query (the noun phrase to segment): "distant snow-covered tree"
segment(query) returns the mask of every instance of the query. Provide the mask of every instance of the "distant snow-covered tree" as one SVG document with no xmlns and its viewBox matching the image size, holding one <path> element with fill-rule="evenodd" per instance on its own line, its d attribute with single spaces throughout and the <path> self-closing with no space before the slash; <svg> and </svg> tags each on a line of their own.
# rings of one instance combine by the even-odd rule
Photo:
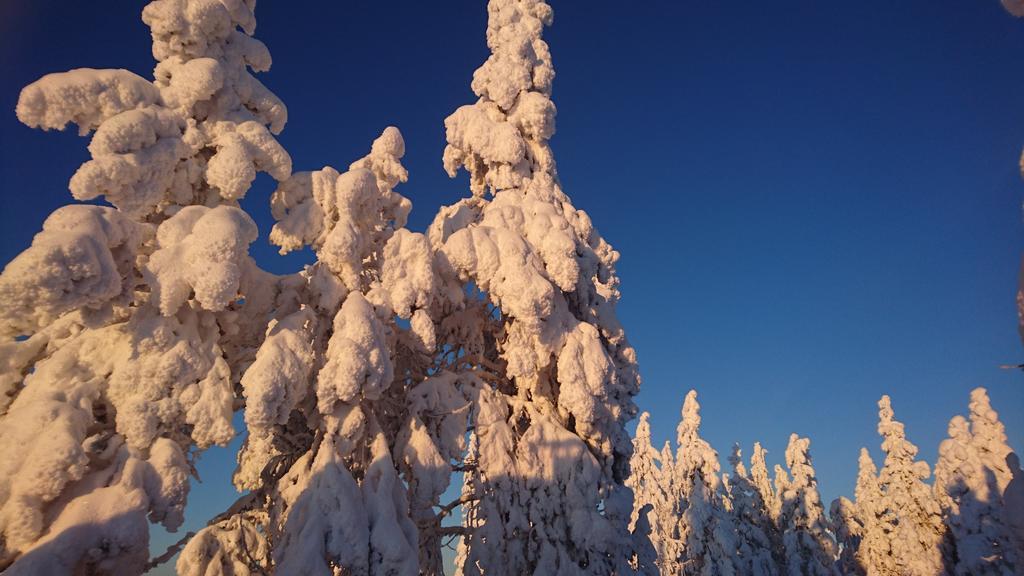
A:
<svg viewBox="0 0 1024 576">
<path fill-rule="evenodd" d="M 837 541 L 842 548 L 838 560 L 840 566 L 854 573 L 874 574 L 873 570 L 886 564 L 890 555 L 889 537 L 881 516 L 882 497 L 878 479 L 878 469 L 866 448 L 861 448 L 858 463 L 858 474 L 855 486 L 855 503 L 841 497 L 832 503 L 832 520 Z"/>
<path fill-rule="evenodd" d="M 830 528 L 836 540 L 837 548 L 837 556 L 834 566 L 836 571 L 840 574 L 848 575 L 865 576 L 866 572 L 857 555 L 864 533 L 864 527 L 859 516 L 856 504 L 845 497 L 839 497 L 832 502 L 829 516 Z"/>
<path fill-rule="evenodd" d="M 767 451 L 761 446 L 760 442 L 755 442 L 751 460 L 750 478 L 752 488 L 754 488 L 764 504 L 765 513 L 767 517 L 775 527 L 773 538 L 776 542 L 780 541 L 777 527 L 780 507 L 775 489 L 769 476 L 766 460 Z"/>
<path fill-rule="evenodd" d="M 884 543 L 889 553 L 879 550 L 872 560 L 868 574 L 934 575 L 943 573 L 941 546 L 944 531 L 938 503 L 926 481 L 931 474 L 928 463 L 915 459 L 919 449 L 908 441 L 901 422 L 895 419 L 889 396 L 883 396 L 879 403 L 879 434 L 883 437 L 882 450 L 887 454 L 878 478 L 878 497 L 873 512 L 885 537 Z"/>
<path fill-rule="evenodd" d="M 658 533 L 651 536 L 658 544 L 659 566 L 663 575 L 676 574 L 682 574 L 682 562 L 685 556 L 685 544 L 682 538 L 679 519 L 681 514 L 683 503 L 678 496 L 680 489 L 678 479 L 676 475 L 676 460 L 672 450 L 671 442 L 666 440 L 660 452 L 660 482 L 667 498 L 661 505 L 658 514 L 660 520 L 657 525 Z M 643 506 L 642 500 L 639 504 Z"/>
<path fill-rule="evenodd" d="M 738 546 L 733 521 L 724 504 L 725 495 L 719 474 L 719 464 L 717 452 L 699 435 L 700 417 L 696 391 L 691 390 L 686 396 L 677 430 L 676 455 L 672 470 L 673 482 L 672 498 L 677 504 L 679 512 L 675 532 L 681 541 L 682 555 L 677 559 L 682 575 L 731 575 L 741 573 L 736 561 Z"/>
<path fill-rule="evenodd" d="M 1009 465 L 1011 450 L 1008 445 L 1004 429 L 983 388 L 972 390 L 969 410 L 970 422 L 959 415 L 950 420 L 947 437 L 940 445 L 935 471 L 934 494 L 948 530 L 944 545 L 945 563 L 955 575 L 986 575 L 1001 576 L 1015 573 L 1015 567 L 1022 567 L 1021 544 L 1012 534 L 1012 519 L 1014 515 L 1004 498 L 1015 472 Z"/>
<path fill-rule="evenodd" d="M 736 529 L 739 549 L 739 573 L 755 576 L 775 576 L 780 574 L 777 543 L 779 539 L 776 526 L 772 520 L 761 492 L 755 482 L 748 474 L 742 459 L 741 447 L 736 443 L 729 459 L 733 472 L 729 478 L 728 496 L 731 503 L 733 516 Z M 763 452 L 759 444 L 755 444 L 755 452 L 761 451 L 761 461 L 763 465 Z"/>
<path fill-rule="evenodd" d="M 925 482 L 929 474 L 927 464 L 914 460 L 918 449 L 906 439 L 903 425 L 895 419 L 888 396 L 879 401 L 880 428 L 886 459 L 881 472 L 877 469 L 866 449 L 862 449 L 854 503 L 842 497 L 832 504 L 832 521 L 837 541 L 842 547 L 837 567 L 843 573 L 875 575 L 917 574 L 925 575 L 968 574 L 1004 575 L 1017 573 L 1021 548 L 1020 540 L 1013 536 L 1013 514 L 1005 499 L 1012 499 L 1012 478 L 1019 473 L 1011 463 L 1016 458 L 1006 443 L 1005 432 L 983 388 L 971 393 L 970 421 L 957 415 L 949 423 L 949 436 L 940 446 L 934 485 L 930 486 Z"/>
<path fill-rule="evenodd" d="M 634 508 L 631 520 L 631 527 L 636 541 L 634 545 L 638 550 L 643 549 L 649 544 L 653 548 L 657 565 L 662 566 L 660 558 L 668 558 L 671 554 L 672 545 L 668 541 L 675 526 L 675 518 L 673 504 L 667 484 L 667 472 L 671 469 L 672 461 L 664 462 L 661 453 L 652 446 L 649 419 L 649 414 L 645 411 L 640 416 L 633 442 L 633 453 L 630 463 L 630 475 L 626 483 L 634 492 Z M 662 569 L 662 574 L 670 574 L 670 570 Z"/>
<path fill-rule="evenodd" d="M 786 573 L 790 576 L 825 576 L 830 575 L 835 555 L 834 544 L 817 487 L 817 480 L 809 452 L 810 440 L 792 433 L 785 453 L 788 472 L 777 467 L 775 484 L 779 505 L 778 524 L 781 534 Z"/>
</svg>

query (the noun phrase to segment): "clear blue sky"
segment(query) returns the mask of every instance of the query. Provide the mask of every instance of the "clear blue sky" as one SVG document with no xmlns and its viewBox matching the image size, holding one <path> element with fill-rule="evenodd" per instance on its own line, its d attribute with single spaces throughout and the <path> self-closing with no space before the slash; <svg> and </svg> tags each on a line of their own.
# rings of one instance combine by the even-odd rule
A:
<svg viewBox="0 0 1024 576">
<path fill-rule="evenodd" d="M 724 457 L 733 442 L 763 442 L 778 463 L 790 431 L 809 436 L 824 498 L 851 493 L 861 445 L 879 455 L 875 401 L 886 392 L 924 458 L 932 463 L 950 416 L 965 412 L 970 388 L 986 385 L 1017 449 L 1024 448 L 1024 376 L 996 366 L 1024 360 L 1016 328 L 1014 295 L 1024 233 L 1019 159 L 1024 137 L 1024 24 L 1003 11 L 997 0 L 909 0 L 722 2 L 708 0 L 632 2 L 552 0 L 556 23 L 546 34 L 555 58 L 558 133 L 552 141 L 565 189 L 621 253 L 622 319 L 639 353 L 644 382 L 638 405 L 651 412 L 655 440 L 671 438 L 685 391 L 699 389 L 705 435 Z M 444 116 L 474 98 L 468 87 L 472 72 L 486 56 L 483 1 L 293 1 L 259 3 L 257 36 L 269 45 L 275 66 L 260 78 L 289 105 L 290 121 L 281 138 L 298 168 L 343 167 L 364 154 L 382 128 L 393 123 L 405 134 L 410 182 L 399 189 L 415 203 L 410 226 L 422 231 L 437 208 L 468 194 L 465 176 L 451 182 L 441 168 Z M 150 77 L 149 34 L 139 19 L 141 2 L 25 0 L 0 3 L 0 173 L 4 192 L 0 214 L 0 262 L 26 247 L 49 211 L 71 201 L 66 181 L 85 158 L 87 140 L 71 133 L 42 133 L 19 125 L 13 112 L 19 88 L 43 74 L 78 67 L 123 67 Z M 264 233 L 252 250 L 261 265 L 277 272 L 295 271 L 304 257 L 280 258 L 268 244 L 270 179 L 263 175 L 244 202 Z M 197 522 L 224 505 L 214 495 L 234 463 L 224 455 L 207 457 L 190 517 Z"/>
</svg>

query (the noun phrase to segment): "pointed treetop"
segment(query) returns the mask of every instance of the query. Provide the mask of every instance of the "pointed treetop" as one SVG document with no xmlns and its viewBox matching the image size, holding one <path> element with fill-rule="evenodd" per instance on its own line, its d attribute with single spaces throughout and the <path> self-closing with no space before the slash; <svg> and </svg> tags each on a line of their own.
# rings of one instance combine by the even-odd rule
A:
<svg viewBox="0 0 1024 576">
<path fill-rule="evenodd" d="M 647 445 L 651 443 L 651 434 L 649 420 L 650 416 L 648 412 L 644 412 L 640 414 L 635 436 L 635 440 L 639 441 L 640 439 L 646 440 Z"/>
<path fill-rule="evenodd" d="M 751 457 L 751 461 L 752 471 L 759 469 L 767 471 L 766 460 L 767 449 L 766 451 L 758 441 L 754 443 L 753 453 Z"/>
<path fill-rule="evenodd" d="M 688 443 L 697 438 L 701 420 L 699 412 L 700 406 L 697 400 L 697 394 L 695 390 L 692 390 L 687 393 L 682 410 L 682 417 L 677 429 L 677 441 L 680 447 Z"/>
<path fill-rule="evenodd" d="M 918 448 L 906 439 L 904 425 L 895 419 L 889 396 L 884 394 L 879 401 L 879 417 L 878 432 L 883 438 L 882 448 L 886 453 L 886 463 L 895 460 L 910 462 L 915 458 L 918 452 Z"/>
<path fill-rule="evenodd" d="M 759 493 L 765 504 L 766 509 L 772 518 L 777 517 L 778 509 L 778 502 L 771 481 L 766 463 L 766 451 L 759 442 L 755 442 L 751 459 L 751 465 L 750 474 L 752 482 Z"/>
<path fill-rule="evenodd" d="M 861 447 L 858 461 L 860 474 L 867 474 L 865 473 L 877 474 L 877 468 L 867 448 L 865 447 Z"/>
<path fill-rule="evenodd" d="M 880 425 L 890 423 L 893 421 L 894 416 L 894 412 L 891 405 L 891 398 L 887 395 L 883 395 L 878 402 L 879 410 Z"/>
<path fill-rule="evenodd" d="M 982 465 L 989 471 L 994 485 L 990 488 L 995 492 L 1001 494 L 1005 489 L 1012 477 L 1011 469 L 1006 465 L 1006 459 L 1011 450 L 1008 444 L 1004 426 L 999 419 L 999 415 L 992 407 L 987 392 L 984 388 L 979 387 L 972 391 L 969 409 L 970 430 L 972 438 L 971 443 L 977 453 Z"/>
<path fill-rule="evenodd" d="M 489 18 L 487 34 L 487 43 L 492 52 L 491 57 L 473 74 L 472 89 L 477 95 L 496 103 L 506 112 L 512 108 L 522 92 L 535 91 L 549 97 L 554 74 L 550 53 L 546 44 L 541 38 L 543 27 L 553 22 L 553 10 L 544 0 L 493 0 L 488 5 Z"/>
<path fill-rule="evenodd" d="M 729 462 L 733 469 L 736 476 L 739 477 L 747 477 L 747 471 L 742 459 L 742 451 L 739 443 L 737 442 L 733 444 L 732 452 L 729 458 Z"/>
<path fill-rule="evenodd" d="M 858 506 L 865 509 L 870 506 L 874 506 L 873 502 L 877 496 L 878 490 L 878 470 L 867 448 L 862 447 L 860 452 L 858 464 L 858 475 L 855 487 L 855 498 Z"/>
<path fill-rule="evenodd" d="M 670 443 L 667 439 L 662 447 L 660 457 L 663 468 L 672 466 L 674 461 L 673 454 Z"/>
<path fill-rule="evenodd" d="M 986 388 L 980 387 L 972 390 L 970 397 L 969 411 L 972 431 L 975 435 L 984 434 L 989 439 L 1006 442 L 1005 429 L 999 418 L 998 414 L 992 407 Z"/>
<path fill-rule="evenodd" d="M 786 451 L 786 455 L 787 465 L 792 469 L 795 464 L 799 464 L 806 460 L 809 449 L 810 442 L 809 438 L 801 438 L 795 433 L 791 433 Z"/>
</svg>

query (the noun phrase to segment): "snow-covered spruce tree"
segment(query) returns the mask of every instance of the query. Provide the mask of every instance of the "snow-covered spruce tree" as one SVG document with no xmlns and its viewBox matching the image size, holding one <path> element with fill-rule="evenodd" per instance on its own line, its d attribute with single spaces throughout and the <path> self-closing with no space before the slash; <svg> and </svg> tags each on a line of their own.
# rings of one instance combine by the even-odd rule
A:
<svg viewBox="0 0 1024 576">
<path fill-rule="evenodd" d="M 938 504 L 925 480 L 931 475 L 927 463 L 915 460 L 918 448 L 907 440 L 903 424 L 895 420 L 889 397 L 884 395 L 879 402 L 879 418 L 878 431 L 883 439 L 882 448 L 886 455 L 884 463 L 878 475 L 878 495 L 872 512 L 886 541 L 888 552 L 887 556 L 876 548 L 868 569 L 870 574 L 932 575 L 944 573 L 940 547 L 944 530 Z"/>
<path fill-rule="evenodd" d="M 1004 429 L 983 387 L 971 392 L 969 421 L 958 415 L 949 422 L 948 437 L 940 444 L 938 460 L 935 467 L 934 493 L 947 528 L 944 550 L 945 564 L 956 575 L 986 575 L 999 576 L 1015 574 L 1015 567 L 1022 566 L 1021 545 L 1013 535 L 1011 526 L 1013 513 L 1006 504 L 1004 497 L 1014 473 L 1008 462 L 1011 452 Z"/>
<path fill-rule="evenodd" d="M 550 99 L 554 69 L 541 29 L 552 22 L 552 9 L 541 0 L 491 0 L 486 42 L 493 53 L 473 75 L 472 89 L 480 99 L 458 109 L 445 121 L 448 142 L 443 164 L 452 176 L 462 167 L 469 173 L 472 196 L 441 210 L 428 231 L 441 271 L 480 289 L 494 309 L 475 305 L 468 313 L 488 313 L 482 318 L 461 324 L 456 316 L 440 327 L 458 334 L 469 365 L 487 368 L 494 381 L 487 402 L 479 402 L 471 419 L 476 458 L 473 472 L 465 475 L 471 497 L 463 507 L 466 544 L 459 569 L 462 574 L 604 574 L 627 571 L 631 550 L 628 525 L 632 507 L 631 491 L 625 485 L 632 445 L 624 424 L 636 414 L 632 398 L 639 384 L 634 353 L 613 313 L 619 294 L 613 266 L 619 255 L 600 237 L 585 213 L 576 209 L 562 191 L 548 139 L 554 134 L 555 107 Z"/>
<path fill-rule="evenodd" d="M 76 199 L 105 198 L 114 208 L 73 204 L 54 211 L 28 249 L 7 265 L 0 279 L 2 354 L 0 437 L 0 564 L 10 574 L 141 573 L 148 560 L 148 519 L 174 530 L 181 522 L 194 458 L 207 446 L 227 443 L 234 434 L 231 421 L 240 366 L 250 362 L 278 287 L 278 279 L 260 271 L 246 253 L 257 234 L 254 223 L 236 205 L 259 170 L 281 181 L 290 175 L 292 161 L 272 136 L 283 127 L 287 116 L 284 105 L 249 72 L 267 70 L 271 59 L 265 46 L 253 37 L 253 2 L 156 1 L 145 7 L 142 19 L 151 27 L 157 64 L 152 83 L 128 71 L 82 69 L 46 76 L 22 90 L 16 110 L 19 120 L 32 127 L 61 129 L 74 122 L 82 135 L 94 131 L 89 147 L 91 158 L 71 177 L 70 188 Z"/>
<path fill-rule="evenodd" d="M 675 473 L 676 468 L 670 440 L 666 440 L 662 447 L 660 454 L 660 480 L 667 499 L 657 514 L 662 520 L 658 523 L 659 534 L 652 535 L 652 539 L 658 541 L 658 564 L 662 575 L 682 574 L 682 560 L 685 555 L 685 544 L 681 537 L 679 519 L 683 505 L 678 496 L 680 490 Z M 639 505 L 643 506 L 642 500 Z"/>
<path fill-rule="evenodd" d="M 53 213 L 32 245 L 0 275 L 4 331 L 0 443 L 8 448 L 0 472 L 0 562 L 12 573 L 138 574 L 147 565 L 147 518 L 173 528 L 181 522 L 193 460 L 203 448 L 232 439 L 232 412 L 244 405 L 247 435 L 234 480 L 247 494 L 186 543 L 176 566 L 181 574 L 394 574 L 439 573 L 441 538 L 461 535 L 462 572 L 626 574 L 633 551 L 628 526 L 632 493 L 624 486 L 632 446 L 623 426 L 636 413 L 632 400 L 638 388 L 635 356 L 613 314 L 618 295 L 614 252 L 560 190 L 547 140 L 554 133 L 550 58 L 539 32 L 552 13 L 543 1 L 491 1 L 488 40 L 494 54 L 473 78 L 480 101 L 451 115 L 445 165 L 470 171 L 474 196 L 441 211 L 427 236 L 403 229 L 411 204 L 393 190 L 405 177 L 402 135 L 389 127 L 349 169 L 291 173 L 291 159 L 271 136 L 285 125 L 285 106 L 249 74 L 271 64 L 266 48 L 250 36 L 255 25 L 252 0 L 155 0 L 144 9 L 158 63 L 153 83 L 126 71 L 79 71 L 46 77 L 23 91 L 17 114 L 29 125 L 55 129 L 75 121 L 83 132 L 95 129 L 88 161 L 70 182 L 76 198 L 105 197 L 114 207 L 70 206 Z M 269 237 L 284 252 L 311 245 L 318 261 L 299 273 L 278 277 L 260 271 L 246 253 L 256 227 L 237 205 L 260 169 L 281 182 L 271 201 L 276 224 Z M 462 498 L 444 506 L 438 501 L 456 468 L 466 471 Z M 466 526 L 441 528 L 441 519 L 462 503 Z"/>
<path fill-rule="evenodd" d="M 861 448 L 858 465 L 858 475 L 855 486 L 855 501 L 851 502 L 843 496 L 833 502 L 831 508 L 831 521 L 836 539 L 841 548 L 837 562 L 841 573 L 846 574 L 875 574 L 869 569 L 882 565 L 889 556 L 889 546 L 887 532 L 883 527 L 878 508 L 881 500 L 881 496 L 878 480 L 878 470 L 866 448 Z"/>
<path fill-rule="evenodd" d="M 739 548 L 733 521 L 724 504 L 725 495 L 719 474 L 719 464 L 717 452 L 699 436 L 700 414 L 695 391 L 691 390 L 685 398 L 681 420 L 677 428 L 677 450 L 672 471 L 673 499 L 678 510 L 675 532 L 681 544 L 681 556 L 675 559 L 682 575 L 724 575 L 743 574 L 736 561 Z"/>
<path fill-rule="evenodd" d="M 837 556 L 834 566 L 838 574 L 864 576 L 866 572 L 857 557 L 863 532 L 863 527 L 858 516 L 856 504 L 845 497 L 840 497 L 833 501 L 830 508 L 830 528 L 836 540 L 837 548 Z"/>
<path fill-rule="evenodd" d="M 835 558 L 834 544 L 817 488 L 817 480 L 809 452 L 810 440 L 792 433 L 785 453 L 788 472 L 777 466 L 775 483 L 779 510 L 777 522 L 781 533 L 785 573 L 791 576 L 829 576 Z"/>
<path fill-rule="evenodd" d="M 755 442 L 751 460 L 750 478 L 751 484 L 764 504 L 765 513 L 769 521 L 776 526 L 774 538 L 779 537 L 777 528 L 780 506 L 775 489 L 769 476 L 766 460 L 767 451 L 763 448 L 759 442 Z"/>
<path fill-rule="evenodd" d="M 662 574 L 673 573 L 663 565 L 660 559 L 671 556 L 673 548 L 668 541 L 675 526 L 676 520 L 672 499 L 666 481 L 673 461 L 664 462 L 661 453 L 652 446 L 648 412 L 644 412 L 640 416 L 633 442 L 633 453 L 630 463 L 631 472 L 626 483 L 634 492 L 634 507 L 630 527 L 637 541 L 633 545 L 638 551 L 646 548 L 649 543 L 656 552 L 657 563 Z M 642 530 L 649 530 L 649 534 L 645 536 Z"/>
<path fill-rule="evenodd" d="M 756 483 L 748 474 L 742 459 L 742 454 L 739 444 L 735 444 L 729 459 L 733 472 L 729 478 L 728 496 L 731 503 L 739 549 L 739 573 L 755 576 L 777 576 L 780 572 L 778 558 L 778 537 L 776 527 L 770 516 L 764 499 Z M 763 466 L 763 452 L 759 444 L 755 444 L 755 452 L 761 451 L 761 461 Z"/>
<path fill-rule="evenodd" d="M 411 319 L 418 307 L 430 307 L 433 296 L 432 254 L 424 237 L 402 229 L 411 204 L 392 189 L 407 176 L 399 161 L 405 148 L 398 130 L 390 127 L 373 143 L 370 154 L 340 173 L 332 168 L 293 174 L 272 196 L 273 213 L 278 219 L 270 238 L 285 251 L 307 244 L 316 251 L 317 263 L 285 282 L 262 344 L 241 380 L 248 434 L 234 478 L 236 486 L 254 496 L 246 511 L 226 518 L 223 523 L 253 524 L 271 536 L 271 563 L 279 573 L 328 574 L 337 569 L 354 574 L 417 573 L 418 538 L 408 499 L 416 487 L 410 482 L 409 495 L 399 477 L 397 461 L 403 445 L 400 428 L 422 404 L 407 384 L 427 366 L 430 332 L 414 321 L 405 329 L 395 319 Z M 215 525 L 195 537 L 184 550 L 178 564 L 179 572 L 204 574 L 209 549 L 225 549 L 223 526 Z M 235 550 L 235 565 L 245 558 L 243 550 Z"/>
</svg>

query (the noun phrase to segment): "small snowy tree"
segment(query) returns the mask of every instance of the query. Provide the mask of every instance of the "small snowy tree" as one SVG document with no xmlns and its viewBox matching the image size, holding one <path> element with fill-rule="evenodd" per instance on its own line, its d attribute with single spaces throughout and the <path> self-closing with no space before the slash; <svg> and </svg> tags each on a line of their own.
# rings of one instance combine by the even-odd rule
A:
<svg viewBox="0 0 1024 576">
<path fill-rule="evenodd" d="M 817 480 L 809 452 L 810 440 L 792 433 L 786 451 L 786 463 L 790 472 L 777 468 L 775 481 L 779 506 L 778 525 L 781 532 L 786 574 L 790 576 L 829 576 L 834 560 L 834 541 L 828 530 L 828 525 L 818 491 Z"/>
<path fill-rule="evenodd" d="M 866 448 L 861 448 L 858 465 L 858 474 L 855 486 L 855 502 L 851 503 L 845 498 L 836 499 L 832 506 L 832 520 L 837 541 L 842 548 L 838 561 L 840 567 L 850 573 L 867 574 L 875 574 L 889 563 L 890 556 L 888 531 L 884 528 L 880 510 L 882 496 L 880 491 L 877 467 Z"/>
<path fill-rule="evenodd" d="M 878 432 L 883 438 L 882 448 L 886 455 L 884 464 L 878 474 L 877 495 L 872 494 L 874 521 L 878 523 L 878 528 L 873 528 L 872 536 L 884 534 L 884 542 L 873 543 L 869 574 L 933 575 L 942 573 L 943 569 L 940 547 L 944 531 L 938 505 L 925 481 L 930 474 L 927 463 L 915 460 L 918 448 L 906 439 L 903 424 L 895 420 L 889 397 L 884 395 L 879 402 L 879 417 Z"/>
<path fill-rule="evenodd" d="M 723 501 L 725 497 L 719 474 L 718 455 L 712 447 L 699 436 L 700 414 L 695 391 L 691 390 L 685 398 L 681 420 L 677 428 L 677 450 L 672 472 L 674 489 L 672 496 L 679 509 L 676 532 L 682 544 L 682 556 L 677 559 L 683 575 L 726 575 L 739 574 L 741 567 L 736 565 L 738 545 L 731 516 L 727 512 Z"/>
<path fill-rule="evenodd" d="M 660 480 L 667 499 L 662 505 L 657 514 L 660 519 L 658 525 L 659 533 L 651 537 L 658 542 L 659 567 L 663 575 L 676 574 L 682 574 L 682 561 L 685 556 L 685 544 L 682 538 L 679 519 L 681 514 L 683 503 L 678 496 L 680 489 L 676 472 L 676 462 L 670 441 L 666 440 L 660 453 L 661 459 Z"/>
<path fill-rule="evenodd" d="M 936 464 L 934 493 L 948 530 L 944 549 L 945 563 L 957 575 L 971 574 L 1001 576 L 1015 573 L 1014 569 L 1022 562 L 1020 545 L 1013 536 L 1011 525 L 1013 514 L 1007 506 L 1004 497 L 1015 471 L 1007 464 L 1010 451 L 1003 427 L 983 387 L 971 392 L 970 423 L 959 415 L 950 420 L 947 438 L 940 444 L 938 460 Z"/>
<path fill-rule="evenodd" d="M 773 538 L 778 543 L 778 533 L 777 529 L 780 506 L 775 489 L 770 479 L 766 462 L 766 451 L 759 442 L 755 442 L 751 462 L 750 476 L 751 484 L 764 504 L 765 513 L 767 517 L 776 527 Z"/>
<path fill-rule="evenodd" d="M 737 533 L 739 548 L 739 573 L 757 576 L 777 576 L 780 572 L 777 555 L 778 535 L 761 492 L 754 480 L 749 476 L 743 462 L 740 446 L 735 444 L 729 459 L 733 472 L 729 479 L 728 497 L 732 504 L 732 512 Z M 760 452 L 761 463 L 763 467 L 763 452 L 759 444 L 755 444 L 755 453 Z"/>
<path fill-rule="evenodd" d="M 651 444 L 651 435 L 648 412 L 644 412 L 640 416 L 635 436 L 633 440 L 633 453 L 630 463 L 631 469 L 627 484 L 634 492 L 634 510 L 631 519 L 631 525 L 637 550 L 645 549 L 649 542 L 657 559 L 666 558 L 670 555 L 671 544 L 667 540 L 675 526 L 675 517 L 673 513 L 673 503 L 666 481 L 673 461 L 664 462 L 661 455 Z M 657 564 L 661 569 L 662 574 L 671 574 L 658 559 Z"/>
<path fill-rule="evenodd" d="M 838 556 L 834 565 L 839 574 L 865 576 L 866 572 L 857 555 L 864 533 L 864 527 L 860 520 L 856 504 L 845 497 L 841 497 L 834 500 L 830 508 L 830 528 L 836 540 Z"/>
</svg>

